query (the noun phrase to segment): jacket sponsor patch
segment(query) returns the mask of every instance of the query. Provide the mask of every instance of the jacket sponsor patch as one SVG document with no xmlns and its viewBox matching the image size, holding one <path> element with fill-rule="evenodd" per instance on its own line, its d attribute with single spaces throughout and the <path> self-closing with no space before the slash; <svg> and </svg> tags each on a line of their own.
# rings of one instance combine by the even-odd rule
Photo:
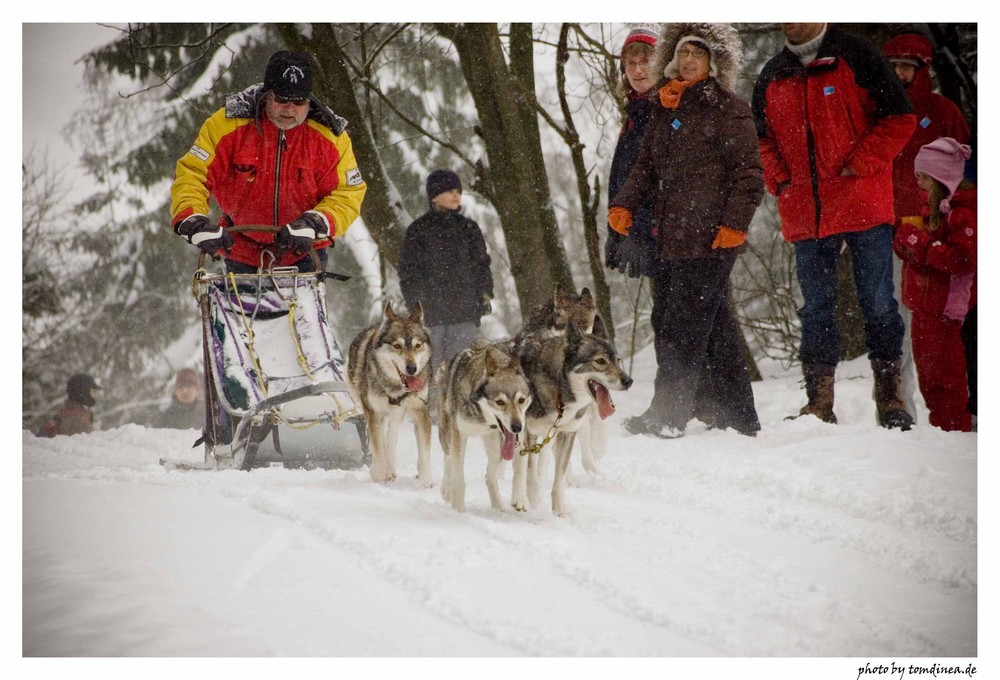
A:
<svg viewBox="0 0 1000 680">
<path fill-rule="evenodd" d="M 210 155 L 207 151 L 203 149 L 196 145 L 193 145 L 189 151 L 189 152 L 197 157 L 203 161 L 207 161 Z"/>
<path fill-rule="evenodd" d="M 360 172 L 358 168 L 352 168 L 346 172 L 347 185 L 354 186 L 362 184 L 363 180 Z"/>
</svg>

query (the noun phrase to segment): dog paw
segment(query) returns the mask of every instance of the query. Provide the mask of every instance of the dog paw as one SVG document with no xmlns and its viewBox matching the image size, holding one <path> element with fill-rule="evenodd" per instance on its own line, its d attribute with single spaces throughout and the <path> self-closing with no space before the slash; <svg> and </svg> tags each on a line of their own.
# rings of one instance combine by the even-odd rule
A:
<svg viewBox="0 0 1000 680">
<path fill-rule="evenodd" d="M 434 486 L 434 481 L 432 475 L 426 475 L 426 476 L 418 474 L 416 480 L 419 486 L 426 489 L 433 488 Z"/>
<path fill-rule="evenodd" d="M 373 481 L 380 484 L 388 484 L 394 482 L 396 478 L 396 475 L 394 471 L 386 470 L 382 471 L 372 470 L 370 474 Z"/>
<path fill-rule="evenodd" d="M 454 498 L 451 502 L 451 506 L 455 511 L 463 514 L 466 510 L 464 499 L 460 499 Z"/>
<path fill-rule="evenodd" d="M 521 497 L 514 497 L 511 502 L 511 506 L 518 512 L 526 512 L 529 508 L 529 503 L 527 498 Z"/>
</svg>

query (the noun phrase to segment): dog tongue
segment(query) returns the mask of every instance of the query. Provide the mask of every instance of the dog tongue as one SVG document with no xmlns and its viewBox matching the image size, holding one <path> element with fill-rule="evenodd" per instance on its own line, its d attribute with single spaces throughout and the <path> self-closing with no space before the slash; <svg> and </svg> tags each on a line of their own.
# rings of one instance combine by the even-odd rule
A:
<svg viewBox="0 0 1000 680">
<path fill-rule="evenodd" d="M 404 386 L 409 391 L 418 391 L 423 388 L 425 381 L 418 376 L 412 375 L 401 374 Z"/>
<path fill-rule="evenodd" d="M 514 434 L 501 427 L 503 439 L 501 447 L 501 453 L 502 459 L 509 461 L 512 460 L 516 443 L 516 438 Z"/>
<path fill-rule="evenodd" d="M 608 389 L 603 385 L 595 381 L 591 383 L 598 407 L 599 415 L 602 420 L 607 418 L 615 412 L 615 407 L 611 399 Z"/>
</svg>

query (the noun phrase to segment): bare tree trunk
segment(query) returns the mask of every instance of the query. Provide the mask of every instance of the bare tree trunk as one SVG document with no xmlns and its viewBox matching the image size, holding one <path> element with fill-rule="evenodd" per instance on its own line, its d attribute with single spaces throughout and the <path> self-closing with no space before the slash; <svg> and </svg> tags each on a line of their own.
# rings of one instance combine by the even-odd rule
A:
<svg viewBox="0 0 1000 680">
<path fill-rule="evenodd" d="M 614 323 L 611 315 L 610 290 L 606 280 L 598 233 L 597 212 L 600 199 L 600 180 L 595 176 L 595 187 L 592 194 L 588 179 L 588 173 L 583 155 L 583 146 L 573 120 L 572 113 L 566 95 L 565 65 L 569 58 L 568 36 L 573 24 L 564 23 L 561 27 L 556 56 L 556 72 L 558 96 L 565 123 L 565 129 L 560 131 L 570 150 L 580 201 L 585 241 L 598 309 L 601 316 L 609 322 L 605 326 L 613 339 L 614 335 Z"/>
<path fill-rule="evenodd" d="M 533 62 L 530 24 L 511 24 L 511 64 L 507 64 L 497 24 L 469 23 L 465 24 L 436 24 L 438 32 L 453 42 L 479 117 L 478 132 L 484 140 L 489 164 L 477 162 L 475 189 L 491 200 L 500 217 L 522 314 L 527 315 L 533 307 L 548 300 L 557 284 L 565 290 L 575 290 L 552 205 L 533 97 L 525 96 L 523 88 L 533 88 Z"/>
<path fill-rule="evenodd" d="M 396 192 L 382 165 L 373 136 L 357 98 L 345 55 L 334 33 L 332 24 L 312 24 L 312 37 L 305 36 L 292 24 L 282 24 L 279 28 L 286 44 L 290 49 L 310 53 L 317 62 L 319 72 L 314 79 L 316 96 L 353 124 L 348 129 L 356 157 L 368 187 L 361 215 L 383 258 L 397 266 L 403 238 L 410 219 L 403 206 L 392 198 Z"/>
</svg>

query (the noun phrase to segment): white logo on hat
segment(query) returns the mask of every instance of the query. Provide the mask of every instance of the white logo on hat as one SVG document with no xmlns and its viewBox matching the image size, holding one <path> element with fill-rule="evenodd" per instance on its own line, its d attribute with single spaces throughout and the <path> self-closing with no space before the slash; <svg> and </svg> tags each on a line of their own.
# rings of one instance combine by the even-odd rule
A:
<svg viewBox="0 0 1000 680">
<path fill-rule="evenodd" d="M 282 78 L 293 83 L 298 83 L 300 79 L 305 79 L 305 74 L 301 67 L 293 65 L 286 68 L 282 75 Z"/>
</svg>

